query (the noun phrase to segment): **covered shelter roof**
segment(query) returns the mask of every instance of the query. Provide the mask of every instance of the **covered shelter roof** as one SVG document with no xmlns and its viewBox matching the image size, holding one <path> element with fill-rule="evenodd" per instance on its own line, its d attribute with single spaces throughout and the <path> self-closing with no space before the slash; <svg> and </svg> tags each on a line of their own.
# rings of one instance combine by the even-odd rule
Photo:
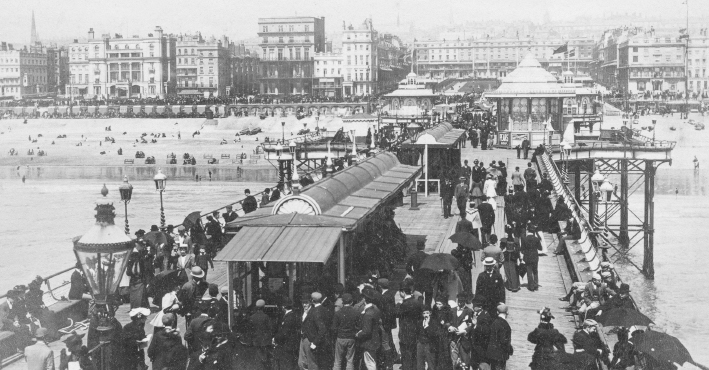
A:
<svg viewBox="0 0 709 370">
<path fill-rule="evenodd" d="M 502 83 L 499 88 L 490 93 L 486 94 L 486 98 L 523 97 L 535 96 L 542 97 L 573 97 L 575 94 L 575 89 L 559 84 L 557 78 L 542 67 L 538 60 L 533 57 L 532 54 L 528 54 L 520 63 L 516 69 L 503 78 Z"/>
<path fill-rule="evenodd" d="M 402 145 L 406 147 L 416 146 L 421 147 L 425 145 L 429 145 L 429 147 L 452 147 L 457 145 L 462 140 L 466 130 L 454 128 L 450 122 L 444 122 L 429 129 L 425 130 L 418 134 L 412 139 L 405 141 Z"/>
<path fill-rule="evenodd" d="M 260 209 L 227 224 L 225 228 L 227 232 L 241 229 L 214 259 L 219 261 L 310 262 L 324 263 L 330 255 L 342 232 L 353 230 L 371 214 L 392 199 L 420 174 L 421 166 L 401 165 L 393 153 L 384 152 L 345 169 L 305 188 L 298 194 L 293 194 L 282 198 L 274 203 L 272 207 Z"/>
</svg>

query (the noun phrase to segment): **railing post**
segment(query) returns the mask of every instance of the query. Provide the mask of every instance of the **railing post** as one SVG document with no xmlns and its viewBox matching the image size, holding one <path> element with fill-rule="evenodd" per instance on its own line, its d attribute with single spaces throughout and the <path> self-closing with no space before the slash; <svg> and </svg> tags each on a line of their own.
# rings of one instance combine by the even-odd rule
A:
<svg viewBox="0 0 709 370">
<path fill-rule="evenodd" d="M 618 238 L 619 245 L 626 248 L 629 246 L 628 223 L 628 159 L 621 159 L 620 162 L 621 167 L 620 202 L 620 228 Z"/>
</svg>

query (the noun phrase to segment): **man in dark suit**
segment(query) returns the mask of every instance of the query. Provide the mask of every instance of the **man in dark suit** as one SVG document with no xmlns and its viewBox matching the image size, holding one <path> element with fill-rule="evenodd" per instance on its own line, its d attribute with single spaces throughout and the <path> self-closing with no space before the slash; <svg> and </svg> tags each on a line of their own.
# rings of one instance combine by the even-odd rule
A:
<svg viewBox="0 0 709 370">
<path fill-rule="evenodd" d="M 481 296 L 486 297 L 485 309 L 489 312 L 494 312 L 498 304 L 506 302 L 506 291 L 504 285 L 504 280 L 499 272 L 496 268 L 497 263 L 493 257 L 486 257 L 483 263 L 485 270 L 479 274 L 476 283 L 476 296 Z"/>
<path fill-rule="evenodd" d="M 392 335 L 392 330 L 397 328 L 395 295 L 396 295 L 398 289 L 390 289 L 393 284 L 387 279 L 378 279 L 378 286 L 382 289 L 381 296 L 381 305 L 383 334 L 382 343 L 389 343 L 389 350 L 384 353 L 384 363 L 389 369 L 393 366 L 396 355 L 396 351 Z"/>
<path fill-rule="evenodd" d="M 142 238 L 138 231 L 135 235 L 139 238 L 133 251 L 130 255 L 127 263 L 127 267 L 125 272 L 130 278 L 129 286 L 130 296 L 130 302 L 131 308 L 135 308 L 140 307 L 149 308 L 148 298 L 146 288 L 152 276 L 152 260 L 148 245 L 142 242 Z"/>
<path fill-rule="evenodd" d="M 360 329 L 355 335 L 358 345 L 363 351 L 363 359 L 364 367 L 368 370 L 377 370 L 377 354 L 382 342 L 380 334 L 381 316 L 381 311 L 374 305 L 375 297 L 375 291 L 371 288 L 367 288 L 362 293 L 364 297 L 366 305 L 360 321 Z"/>
<path fill-rule="evenodd" d="M 452 206 L 452 202 L 454 194 L 454 188 L 453 181 L 449 178 L 444 178 L 443 182 L 441 185 L 441 195 L 443 207 L 444 218 L 448 218 L 452 216 L 451 208 Z"/>
<path fill-rule="evenodd" d="M 513 348 L 511 344 L 511 328 L 506 319 L 508 312 L 508 307 L 504 304 L 499 304 L 496 309 L 498 314 L 490 326 L 490 336 L 487 351 L 487 357 L 490 363 L 492 370 L 506 370 L 506 362 L 513 353 Z"/>
<path fill-rule="evenodd" d="M 148 348 L 148 356 L 152 362 L 152 369 L 183 369 L 187 366 L 188 352 L 182 342 L 179 331 L 172 327 L 175 323 L 176 317 L 173 313 L 168 313 L 163 316 L 162 321 L 165 328 L 166 329 L 156 332 Z"/>
<path fill-rule="evenodd" d="M 402 365 L 402 369 L 414 369 L 416 365 L 417 332 L 418 326 L 422 319 L 423 305 L 421 301 L 413 296 L 413 284 L 405 282 L 403 290 L 404 294 L 404 299 L 402 303 L 397 306 L 397 316 L 399 320 L 399 341 L 401 353 Z"/>
<path fill-rule="evenodd" d="M 420 268 L 423 262 L 429 255 L 424 251 L 425 247 L 425 242 L 422 240 L 418 240 L 416 245 L 417 251 L 407 258 L 406 269 L 407 274 L 413 278 L 413 282 L 414 284 L 412 288 L 416 291 L 427 293 L 432 292 L 432 286 L 429 279 L 430 275 L 428 271 Z M 430 304 L 431 294 L 426 294 L 426 299 Z"/>
<path fill-rule="evenodd" d="M 129 313 L 131 321 L 123 327 L 121 340 L 123 348 L 124 362 L 126 369 L 140 369 L 145 368 L 145 352 L 140 343 L 146 340 L 146 335 L 144 327 L 147 317 L 150 313 L 149 308 L 140 307 L 132 309 Z"/>
<path fill-rule="evenodd" d="M 436 355 L 440 334 L 440 327 L 431 314 L 431 309 L 428 307 L 424 307 L 423 312 L 423 321 L 417 329 L 417 350 L 416 355 L 417 361 L 417 365 L 416 369 L 425 369 L 427 363 L 429 369 L 436 369 Z"/>
<path fill-rule="evenodd" d="M 492 318 L 484 308 L 487 302 L 486 298 L 480 294 L 476 294 L 473 300 L 473 312 L 472 325 L 468 327 L 468 329 L 472 349 L 471 354 L 470 365 L 473 369 L 477 369 L 481 363 L 489 363 L 487 356 L 487 351 L 490 335 L 490 326 L 492 322 Z"/>
<path fill-rule="evenodd" d="M 244 194 L 245 192 L 246 198 L 243 200 L 242 205 L 242 210 L 243 208 L 245 214 L 251 213 L 251 212 L 255 211 L 258 207 L 258 203 L 256 199 L 251 194 L 249 189 L 245 189 Z"/>
<path fill-rule="evenodd" d="M 598 331 L 598 322 L 588 319 L 583 322 L 583 328 L 574 333 L 572 341 L 573 346 L 576 353 L 584 353 L 607 364 L 609 363 L 608 358 L 608 350 L 601 340 Z"/>
<path fill-rule="evenodd" d="M 284 370 L 296 370 L 298 367 L 298 354 L 300 343 L 300 326 L 301 320 L 300 315 L 293 310 L 293 301 L 289 298 L 285 298 L 283 302 L 284 315 L 273 340 L 276 350 L 274 351 L 275 359 L 279 369 Z"/>
<path fill-rule="evenodd" d="M 523 151 L 524 151 L 524 159 L 528 159 L 528 154 L 530 147 L 530 143 L 528 139 L 526 137 L 522 142 L 521 146 Z"/>
<path fill-rule="evenodd" d="M 536 236 L 531 228 L 529 228 L 526 235 L 522 238 L 521 245 L 521 251 L 523 254 L 523 261 L 525 262 L 527 269 L 527 281 L 528 279 L 527 290 L 534 291 L 538 290 L 538 264 L 539 258 L 538 251 L 542 249 L 541 243 L 540 239 Z"/>
<path fill-rule="evenodd" d="M 264 369 L 269 369 L 270 366 L 268 346 L 272 344 L 272 325 L 268 316 L 263 311 L 265 305 L 265 301 L 261 299 L 256 301 L 255 308 L 255 312 L 248 318 L 248 325 L 252 340 L 252 344 L 257 350 L 258 358 Z"/>
<path fill-rule="evenodd" d="M 178 313 L 184 316 L 188 325 L 197 311 L 199 302 L 208 288 L 209 284 L 203 280 L 205 276 L 205 274 L 200 267 L 196 266 L 191 268 L 190 272 L 192 279 L 184 284 L 183 285 L 177 295 L 178 299 L 181 304 L 180 312 Z"/>
<path fill-rule="evenodd" d="M 87 287 L 81 266 L 81 265 L 78 261 L 72 274 L 70 280 L 70 290 L 67 297 L 71 300 L 77 300 L 82 299 L 84 293 L 88 291 Z"/>
<path fill-rule="evenodd" d="M 322 294 L 314 291 L 311 295 L 312 306 L 306 314 L 302 324 L 302 332 L 304 337 L 301 342 L 301 350 L 305 352 L 308 364 L 307 365 L 308 370 L 323 370 L 328 368 L 329 349 L 330 347 L 327 342 L 328 329 L 325 320 L 326 314 L 326 308 L 321 304 L 322 300 Z"/>
<path fill-rule="evenodd" d="M 233 209 L 231 205 L 230 205 L 226 207 L 226 211 L 222 216 L 226 224 L 227 223 L 232 222 L 238 218 L 238 214 L 237 213 L 233 211 Z"/>
<path fill-rule="evenodd" d="M 466 205 L 468 198 L 469 188 L 466 182 L 466 178 L 463 176 L 459 176 L 459 182 L 456 186 L 454 190 L 454 196 L 456 200 L 460 216 L 466 212 Z"/>
<path fill-rule="evenodd" d="M 487 202 L 483 202 L 478 206 L 478 210 L 482 226 L 481 229 L 483 239 L 483 243 L 487 243 L 492 232 L 492 228 L 495 222 L 496 214 L 495 216 L 495 211 L 491 204 Z"/>
<path fill-rule="evenodd" d="M 466 349 L 464 336 L 467 332 L 467 325 L 472 322 L 473 313 L 471 309 L 466 306 L 466 302 L 467 294 L 463 292 L 458 294 L 457 299 L 457 305 L 456 309 L 451 309 L 448 313 L 448 317 L 446 321 L 443 325 L 447 330 L 449 339 L 451 362 L 457 367 L 469 363 L 469 348 Z"/>
</svg>

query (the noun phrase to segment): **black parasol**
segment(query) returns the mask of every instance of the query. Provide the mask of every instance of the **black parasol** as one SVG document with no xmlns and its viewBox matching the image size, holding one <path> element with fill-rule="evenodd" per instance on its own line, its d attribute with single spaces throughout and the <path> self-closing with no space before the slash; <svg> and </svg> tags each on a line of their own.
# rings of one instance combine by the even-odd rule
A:
<svg viewBox="0 0 709 370">
<path fill-rule="evenodd" d="M 181 269 L 177 269 L 175 270 L 169 270 L 163 271 L 155 275 L 152 284 L 152 295 L 154 299 L 153 303 L 159 306 L 161 305 L 162 297 L 173 289 L 177 285 L 183 285 L 187 280 L 182 276 L 186 276 L 184 274 L 180 275 Z"/>
<path fill-rule="evenodd" d="M 151 246 L 156 248 L 162 244 L 167 244 L 167 238 L 165 234 L 165 233 L 158 231 L 150 231 L 143 236 L 143 239 L 151 245 Z"/>
<path fill-rule="evenodd" d="M 597 321 L 605 326 L 620 326 L 624 327 L 639 326 L 647 326 L 653 321 L 640 312 L 634 309 L 622 307 L 619 308 L 613 308 L 603 312 L 596 320 Z"/>
<path fill-rule="evenodd" d="M 450 236 L 449 238 L 451 242 L 456 243 L 464 247 L 475 251 L 478 250 L 483 250 L 482 245 L 479 239 L 472 234 L 468 232 L 459 232 Z"/>
<path fill-rule="evenodd" d="M 201 212 L 199 211 L 195 211 L 187 215 L 182 224 L 186 229 L 189 229 L 197 223 L 200 218 Z"/>
<path fill-rule="evenodd" d="M 676 338 L 668 334 L 661 332 L 648 330 L 635 336 L 630 340 L 634 345 L 636 350 L 652 357 L 661 362 L 669 362 L 683 364 L 688 361 L 693 362 L 691 355 L 681 342 Z"/>
<path fill-rule="evenodd" d="M 434 253 L 425 258 L 420 268 L 427 269 L 435 271 L 446 270 L 455 270 L 458 268 L 459 264 L 458 260 L 450 254 L 444 253 Z"/>
</svg>

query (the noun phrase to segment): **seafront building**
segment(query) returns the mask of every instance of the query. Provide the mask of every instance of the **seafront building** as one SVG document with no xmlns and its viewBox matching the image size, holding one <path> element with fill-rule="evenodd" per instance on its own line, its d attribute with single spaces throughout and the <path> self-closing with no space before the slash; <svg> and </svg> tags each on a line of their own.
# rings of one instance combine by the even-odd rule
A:
<svg viewBox="0 0 709 370">
<path fill-rule="evenodd" d="M 81 42 L 77 39 L 67 47 L 69 52 L 70 79 L 67 94 L 72 97 L 91 98 L 97 97 L 132 98 L 162 97 L 175 93 L 176 77 L 176 38 L 163 32 L 162 28 L 158 26 L 153 32 L 144 37 L 139 36 L 125 37 L 119 34 L 104 34 L 97 38 L 92 27 L 89 31 L 85 42 Z"/>
<path fill-rule="evenodd" d="M 260 40 L 259 47 L 261 51 L 261 64 L 262 72 L 259 78 L 259 90 L 260 94 L 281 95 L 298 95 L 313 94 L 314 72 L 314 54 L 325 51 L 325 18 L 309 17 L 258 18 L 258 36 Z"/>
<path fill-rule="evenodd" d="M 0 45 L 0 97 L 12 97 L 18 99 L 25 97 L 37 97 L 48 92 L 48 57 L 46 49 L 39 47 L 24 47 L 20 49 L 15 49 L 13 44 L 2 42 Z"/>
<path fill-rule="evenodd" d="M 445 39 L 416 41 L 414 45 L 417 68 L 415 71 L 418 75 L 439 81 L 451 78 L 463 78 L 467 77 L 482 78 L 502 78 L 515 69 L 520 61 L 529 53 L 535 57 L 544 68 L 559 75 L 565 70 L 569 69 L 583 73 L 588 73 L 594 42 L 591 38 L 583 38 L 579 37 L 568 39 L 558 37 L 540 38 L 491 38 L 487 37 L 475 39 Z M 554 50 L 565 44 L 570 52 L 565 58 L 563 53 L 554 55 Z"/>
<path fill-rule="evenodd" d="M 220 39 L 211 38 L 207 40 L 201 34 L 177 36 L 176 47 L 177 51 L 176 60 L 177 75 L 176 76 L 177 82 L 176 89 L 179 96 L 193 96 L 216 97 L 228 95 L 227 90 L 231 85 L 232 75 L 231 71 L 232 65 L 231 59 L 234 52 L 234 45 L 225 35 Z"/>
</svg>

